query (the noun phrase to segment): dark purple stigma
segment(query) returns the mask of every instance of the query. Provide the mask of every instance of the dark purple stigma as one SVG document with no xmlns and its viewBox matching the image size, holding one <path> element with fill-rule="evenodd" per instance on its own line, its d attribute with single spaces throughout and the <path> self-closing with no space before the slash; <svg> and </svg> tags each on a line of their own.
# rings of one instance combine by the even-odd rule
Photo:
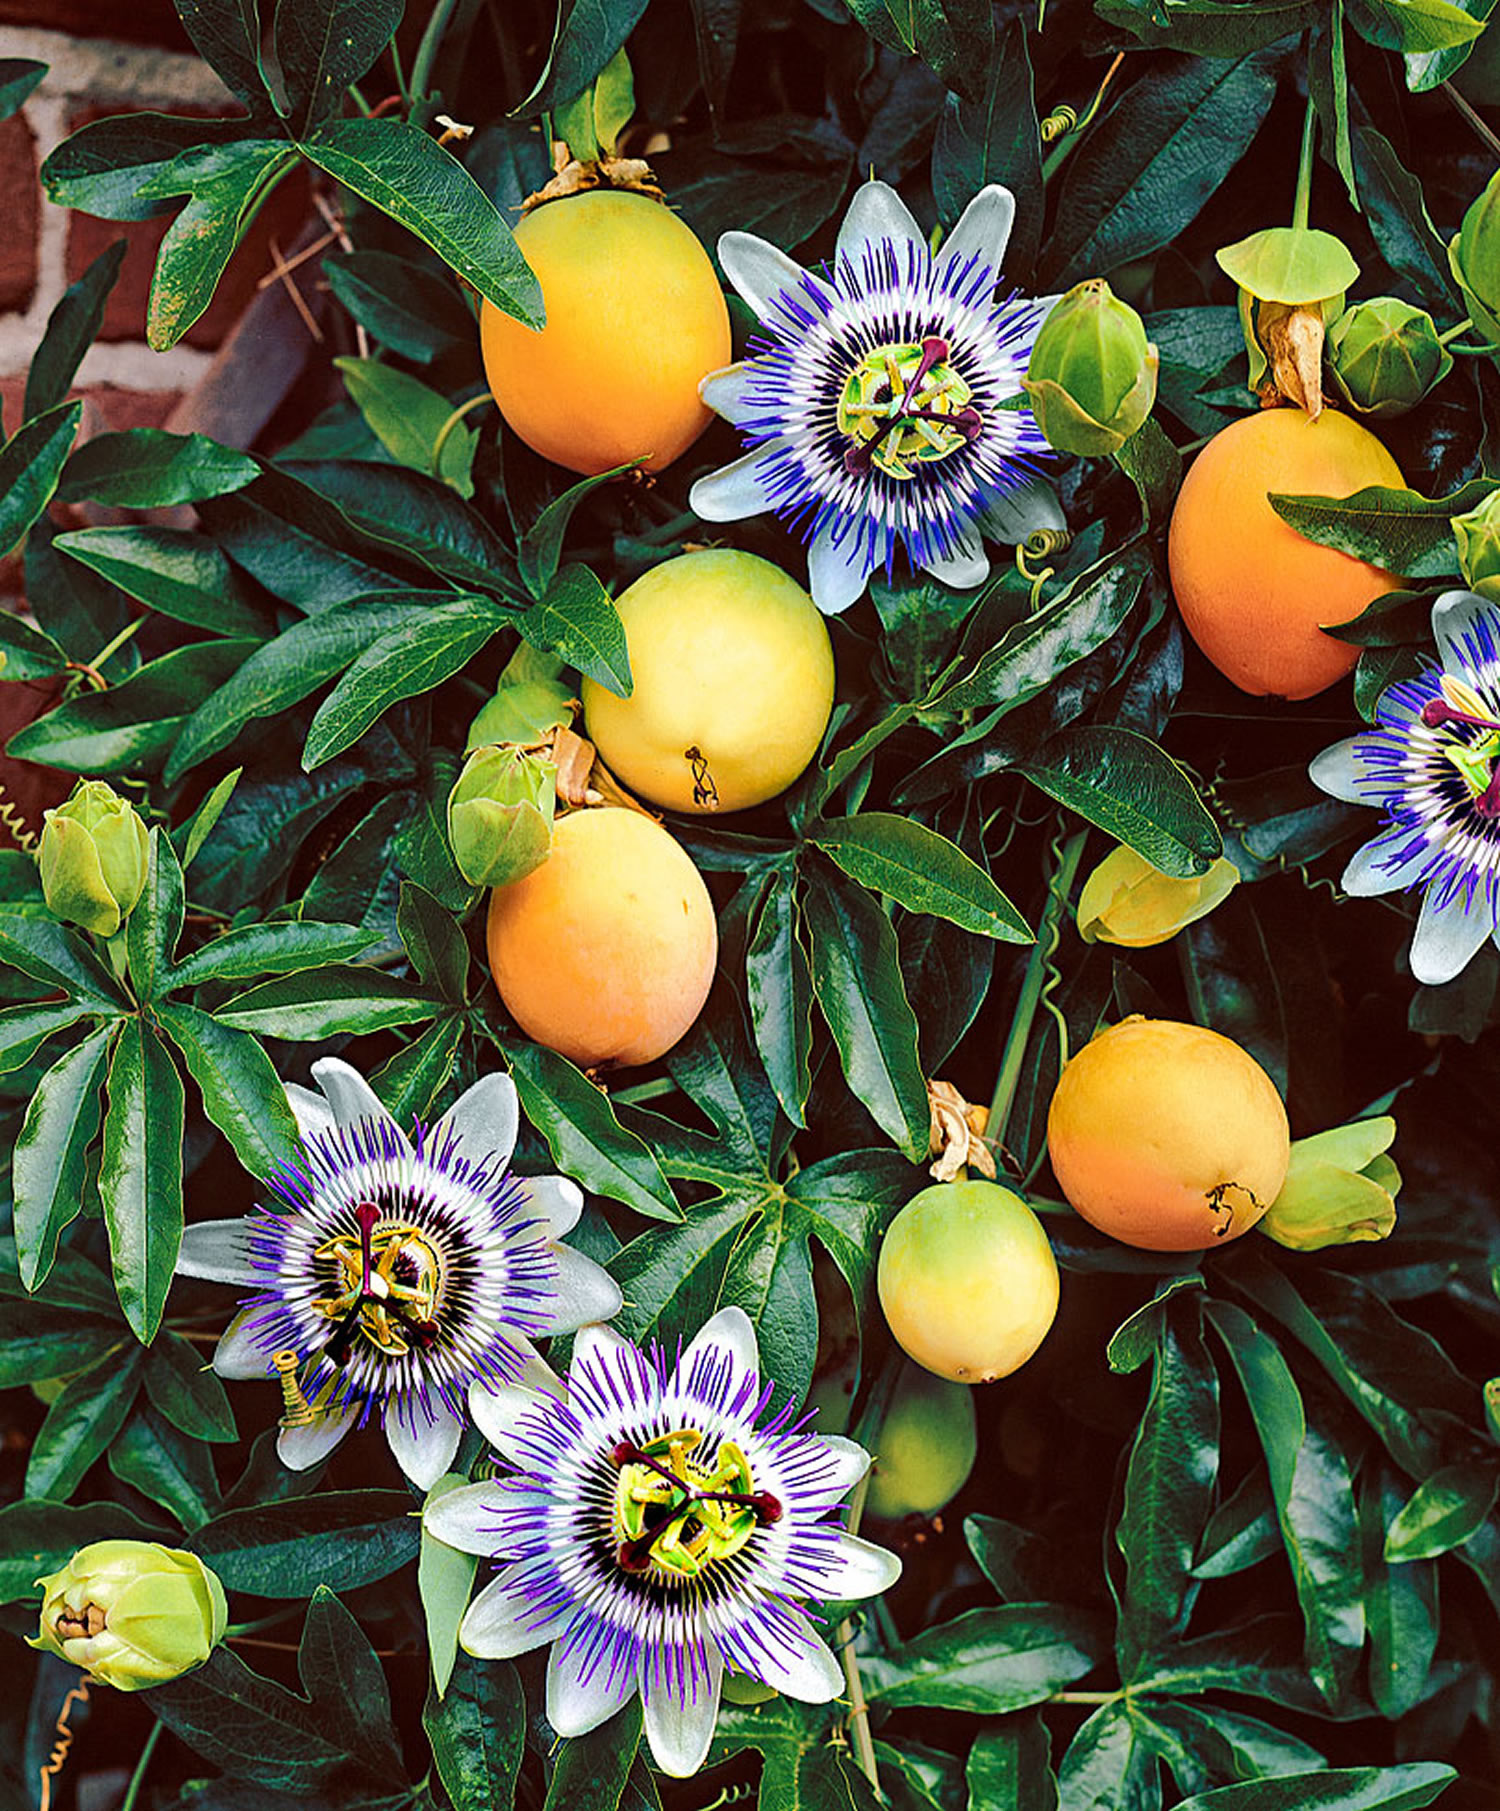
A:
<svg viewBox="0 0 1500 1811">
<path fill-rule="evenodd" d="M 1461 723 L 1472 727 L 1493 731 L 1500 731 L 1500 722 L 1468 713 L 1453 706 L 1442 698 L 1432 698 L 1424 705 L 1420 714 L 1422 723 L 1429 728 L 1438 728 L 1450 723 Z"/>
</svg>

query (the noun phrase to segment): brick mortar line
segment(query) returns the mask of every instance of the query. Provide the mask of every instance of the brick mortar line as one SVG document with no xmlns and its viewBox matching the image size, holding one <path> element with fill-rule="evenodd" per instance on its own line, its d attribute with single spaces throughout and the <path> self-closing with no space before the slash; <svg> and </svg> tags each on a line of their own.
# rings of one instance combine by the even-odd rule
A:
<svg viewBox="0 0 1500 1811">
<path fill-rule="evenodd" d="M 81 99 L 205 107 L 239 108 L 223 84 L 204 61 L 183 53 L 101 39 L 79 37 L 41 27 L 0 26 L 0 56 L 31 58 L 51 66 L 41 89 Z"/>
</svg>

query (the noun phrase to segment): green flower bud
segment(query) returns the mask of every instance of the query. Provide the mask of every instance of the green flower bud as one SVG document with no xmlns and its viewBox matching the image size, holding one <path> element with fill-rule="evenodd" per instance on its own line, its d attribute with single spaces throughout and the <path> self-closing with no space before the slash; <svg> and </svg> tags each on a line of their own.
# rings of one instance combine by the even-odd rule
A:
<svg viewBox="0 0 1500 1811">
<path fill-rule="evenodd" d="M 1395 298 L 1385 297 L 1357 303 L 1344 311 L 1327 331 L 1326 352 L 1338 390 L 1356 411 L 1382 418 L 1400 415 L 1414 407 L 1452 368 L 1453 358 L 1442 344 L 1431 315 Z"/>
<path fill-rule="evenodd" d="M 1494 1377 L 1486 1381 L 1483 1390 L 1483 1402 L 1488 1427 L 1492 1438 L 1500 1442 L 1500 1377 Z"/>
<path fill-rule="evenodd" d="M 1354 1122 L 1293 1142 L 1286 1180 L 1280 1193 L 1257 1227 L 1278 1243 L 1295 1250 L 1316 1250 L 1336 1244 L 1383 1239 L 1393 1230 L 1396 1219 L 1395 1197 L 1401 1185 L 1400 1173 L 1385 1153 L 1396 1135 L 1396 1121 L 1388 1115 Z"/>
<path fill-rule="evenodd" d="M 1477 337 L 1500 355 L 1500 170 L 1465 213 L 1459 233 L 1449 244 L 1449 262 L 1453 274 L 1460 287 Z"/>
<path fill-rule="evenodd" d="M 573 717 L 572 694 L 567 686 L 554 679 L 530 679 L 517 682 L 503 682 L 492 699 L 483 706 L 470 727 L 466 745 L 466 753 L 492 744 L 516 744 L 524 747 L 543 742 L 554 729 L 570 726 Z"/>
<path fill-rule="evenodd" d="M 45 811 L 38 855 L 41 882 L 47 906 L 55 916 L 103 936 L 114 936 L 141 896 L 147 877 L 149 842 L 147 827 L 132 806 L 103 781 L 83 781 L 65 805 Z"/>
<path fill-rule="evenodd" d="M 556 800 L 556 769 L 549 760 L 514 747 L 490 746 L 474 750 L 469 756 L 448 801 L 448 826 L 457 866 L 472 886 L 496 886 L 518 879 L 542 864 L 549 855 Z"/>
<path fill-rule="evenodd" d="M 1496 486 L 1482 503 L 1464 514 L 1450 519 L 1457 544 L 1461 569 L 1471 589 L 1480 594 L 1500 601 L 1500 486 Z"/>
<path fill-rule="evenodd" d="M 157 1544 L 131 1540 L 106 1540 L 79 1549 L 65 1567 L 38 1582 L 44 1593 L 39 1632 L 29 1643 L 86 1670 L 96 1681 L 132 1692 L 166 1682 L 203 1664 L 225 1633 L 228 1606 L 220 1580 L 196 1555 Z"/>
<path fill-rule="evenodd" d="M 1084 942 L 1101 941 L 1123 947 L 1142 948 L 1165 942 L 1186 925 L 1209 914 L 1229 894 L 1241 876 L 1227 858 L 1216 858 L 1205 874 L 1194 878 L 1175 878 L 1163 874 L 1132 849 L 1122 844 L 1103 860 L 1086 879 L 1077 907 L 1077 929 Z"/>
<path fill-rule="evenodd" d="M 1158 351 L 1147 339 L 1141 318 L 1132 307 L 1116 298 L 1102 279 L 1089 279 L 1067 292 L 1052 309 L 1037 336 L 1024 385 L 1032 410 L 1049 444 L 1059 451 L 1092 456 L 1114 453 L 1140 428 L 1151 411 L 1156 391 Z"/>
</svg>

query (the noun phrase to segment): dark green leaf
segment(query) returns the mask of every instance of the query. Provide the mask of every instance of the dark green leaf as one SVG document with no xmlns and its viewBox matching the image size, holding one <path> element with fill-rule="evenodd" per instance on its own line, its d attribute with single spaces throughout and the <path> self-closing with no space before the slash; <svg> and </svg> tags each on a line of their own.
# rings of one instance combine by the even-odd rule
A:
<svg viewBox="0 0 1500 1811">
<path fill-rule="evenodd" d="M 556 652 L 562 659 L 618 696 L 629 697 L 633 686 L 624 627 L 615 608 L 596 576 L 587 567 L 574 563 L 562 567 L 551 580 L 543 598 L 533 606 L 518 626 L 528 641 L 544 650 Z"/>
<path fill-rule="evenodd" d="M 29 421 L 63 402 L 86 351 L 96 338 L 103 319 L 105 305 L 117 279 L 126 249 L 126 241 L 120 238 L 99 255 L 79 279 L 69 286 L 51 313 L 45 335 L 32 358 L 24 398 L 24 417 Z"/>
<path fill-rule="evenodd" d="M 204 1446 L 187 1438 L 150 1408 L 139 1409 L 114 1438 L 108 1450 L 109 1468 L 120 1478 L 166 1509 L 190 1532 L 214 1515 L 218 1504 L 218 1487 L 210 1454 Z"/>
<path fill-rule="evenodd" d="M 778 872 L 768 881 L 746 952 L 746 992 L 758 1052 L 783 1111 L 797 1127 L 805 1125 L 804 1111 L 810 1087 L 812 985 L 807 959 L 796 933 L 797 905 L 790 875 Z"/>
<path fill-rule="evenodd" d="M 1384 1543 L 1384 1558 L 1389 1562 L 1405 1562 L 1432 1558 L 1464 1544 L 1488 1516 L 1500 1494 L 1500 1477 L 1493 1464 L 1471 1462 L 1448 1466 L 1424 1480 L 1391 1523 Z"/>
<path fill-rule="evenodd" d="M 81 1003 L 47 1002 L 37 1005 L 25 1005 L 0 1009 L 0 1073 L 9 1073 L 27 1064 L 48 1038 L 79 1023 L 81 1019 L 91 1016 L 90 1007 Z"/>
<path fill-rule="evenodd" d="M 456 1811 L 512 1811 L 525 1741 L 525 1704 L 516 1670 L 505 1662 L 479 1662 L 461 1651 L 446 1693 L 440 1702 L 430 1695 L 423 1714 L 423 1727 L 431 1744 L 438 1775 Z"/>
<path fill-rule="evenodd" d="M 554 109 L 558 104 L 572 100 L 591 84 L 625 42 L 646 9 L 646 0 L 560 0 L 556 29 L 547 60 L 537 84 L 515 112 L 529 118 Z"/>
<path fill-rule="evenodd" d="M 518 549 L 518 564 L 522 579 L 533 596 L 540 600 L 545 598 L 557 574 L 564 538 L 575 510 L 592 492 L 635 468 L 627 464 L 584 479 L 571 487 L 546 507 L 529 530 L 521 537 Z"/>
<path fill-rule="evenodd" d="M 177 1047 L 199 1089 L 207 1117 L 228 1138 L 245 1170 L 262 1179 L 299 1160 L 297 1127 L 275 1069 L 256 1039 L 245 1031 L 232 1029 L 208 1014 L 180 1001 L 164 1001 L 157 1006 L 157 1018 Z"/>
<path fill-rule="evenodd" d="M 111 1353 L 69 1379 L 52 1402 L 32 1444 L 26 1471 L 25 1492 L 28 1497 L 67 1500 L 91 1465 L 103 1454 L 122 1426 L 141 1381 L 143 1355 L 138 1351 Z"/>
<path fill-rule="evenodd" d="M 1348 9 L 1350 21 L 1364 39 L 1382 48 L 1395 50 L 1426 63 L 1434 54 L 1471 43 L 1483 31 L 1483 22 L 1449 0 L 1351 0 Z M 1435 77 L 1430 85 L 1435 85 L 1442 77 Z"/>
<path fill-rule="evenodd" d="M 807 838 L 854 879 L 912 911 L 940 916 L 972 932 L 1012 943 L 1025 943 L 1034 940 L 1024 920 L 981 867 L 946 838 L 911 819 L 884 812 L 862 812 L 859 816 L 817 821 L 807 830 Z"/>
<path fill-rule="evenodd" d="M 440 902 L 420 886 L 408 881 L 402 884 L 398 909 L 398 929 L 404 946 L 423 985 L 434 988 L 457 1005 L 465 1003 L 470 960 L 468 946 L 458 921 Z"/>
<path fill-rule="evenodd" d="M 1149 1715 L 1128 1697 L 1101 1706 L 1081 1727 L 1063 1755 L 1058 1772 L 1058 1811 L 1156 1811 L 1162 1802 L 1158 1756 Z"/>
<path fill-rule="evenodd" d="M 1458 296 L 1444 247 L 1430 219 L 1419 182 L 1401 162 L 1389 141 L 1369 126 L 1361 125 L 1354 132 L 1353 151 L 1363 207 L 1372 233 L 1386 263 L 1410 285 L 1413 300 L 1431 311 L 1458 313 Z"/>
<path fill-rule="evenodd" d="M 1182 1801 L 1177 1811 L 1417 1811 L 1431 1803 L 1457 1776 L 1453 1767 L 1434 1763 L 1417 1763 L 1401 1766 L 1319 1771 L 1229 1786 Z"/>
<path fill-rule="evenodd" d="M 340 109 L 349 86 L 360 79 L 386 46 L 401 21 L 405 0 L 363 0 L 353 8 L 344 0 L 280 0 L 275 12 L 274 41 L 277 61 L 283 77 L 289 109 L 286 125 L 293 136 L 300 136 Z"/>
<path fill-rule="evenodd" d="M 0 678 L 7 682 L 47 678 L 61 674 L 67 666 L 68 654 L 53 638 L 14 613 L 6 612 L 0 624 Z"/>
<path fill-rule="evenodd" d="M 10 553 L 40 515 L 56 491 L 74 441 L 82 409 L 81 401 L 61 404 L 25 424 L 0 450 L 0 556 Z"/>
<path fill-rule="evenodd" d="M 5 1307 L 6 1339 L 0 1350 L 0 1387 L 6 1388 L 67 1376 L 91 1366 L 107 1352 L 124 1344 L 123 1330 L 118 1320 L 77 1311 L 53 1302 L 50 1296 L 44 1303 L 30 1300 L 9 1301 Z"/>
<path fill-rule="evenodd" d="M 428 363 L 455 345 L 472 343 L 475 321 L 451 282 L 420 265 L 386 251 L 360 250 L 326 257 L 322 266 L 333 292 L 358 322 L 386 347 L 415 362 Z"/>
<path fill-rule="evenodd" d="M 982 1715 L 998 1715 L 1040 1702 L 1087 1673 L 1098 1659 L 1099 1628 L 1082 1612 L 1051 1605 L 1023 1604 L 970 1611 L 928 1630 L 887 1653 L 861 1657 L 861 1671 L 869 1700 L 893 1707 L 917 1706 L 957 1710 Z"/>
<path fill-rule="evenodd" d="M 1378 486 L 1364 488 L 1342 499 L 1269 494 L 1269 500 L 1278 514 L 1302 536 L 1413 579 L 1443 579 L 1458 575 L 1457 551 L 1449 519 L 1478 505 L 1494 487 L 1484 480 L 1473 480 L 1449 496 L 1429 499 L 1409 490 Z"/>
<path fill-rule="evenodd" d="M 22 1501 L 0 1508 L 0 1603 L 36 1597 L 36 1579 L 62 1568 L 77 1549 L 98 1540 L 111 1538 L 152 1539 L 160 1533 L 119 1504 L 101 1503 L 71 1506 L 48 1500 Z"/>
<path fill-rule="evenodd" d="M 449 1013 L 437 1019 L 370 1076 L 371 1085 L 380 1099 L 398 1120 L 430 1118 L 441 1095 L 456 1074 L 459 1056 L 466 1039 L 467 1027 L 463 1014 Z"/>
<path fill-rule="evenodd" d="M 539 284 L 524 260 L 503 217 L 461 164 L 421 129 L 396 121 L 352 118 L 332 122 L 302 140 L 301 149 L 310 160 L 355 193 L 386 212 L 418 236 L 497 308 L 532 328 L 540 328 L 545 320 Z"/>
<path fill-rule="evenodd" d="M 341 1592 L 385 1578 L 417 1557 L 420 1526 L 405 1491 L 362 1490 L 319 1493 L 313 1496 L 232 1511 L 199 1530 L 189 1545 L 219 1574 L 227 1589 L 270 1598 L 303 1598 L 320 1586 Z"/>
<path fill-rule="evenodd" d="M 102 1015 L 119 1011 L 129 1003 L 117 982 L 81 935 L 47 916 L 0 912 L 0 960 Z"/>
<path fill-rule="evenodd" d="M 49 65 L 31 59 L 7 58 L 0 61 L 0 119 L 12 117 L 22 106 L 47 73 Z"/>
<path fill-rule="evenodd" d="M 257 0 L 178 0 L 177 12 L 196 49 L 234 94 L 244 101 L 254 116 L 272 111 L 261 58 L 261 26 Z"/>
<path fill-rule="evenodd" d="M 222 635 L 245 637 L 265 636 L 267 629 L 265 614 L 251 601 L 247 584 L 213 541 L 195 533 L 162 527 L 140 526 L 77 530 L 57 537 L 55 544 L 64 552 L 166 617 Z"/>
<path fill-rule="evenodd" d="M 214 1011 L 215 1020 L 238 1030 L 295 1041 L 319 1041 L 341 1035 L 356 1035 L 419 1022 L 434 1017 L 442 1003 L 385 972 L 368 967 L 337 964 L 306 970 L 266 982 L 235 997 Z"/>
<path fill-rule="evenodd" d="M 171 202 L 144 191 L 182 153 L 202 146 L 227 145 L 244 136 L 244 120 L 211 120 L 144 112 L 114 116 L 91 122 L 75 132 L 49 155 L 40 171 L 44 188 L 53 203 L 114 220 L 143 221 L 170 209 Z"/>
<path fill-rule="evenodd" d="M 184 922 L 185 906 L 184 881 L 178 857 L 160 826 L 150 830 L 147 882 L 127 922 L 126 949 L 131 983 L 139 1001 L 152 1002 L 164 991 Z"/>
<path fill-rule="evenodd" d="M 225 1388 L 207 1359 L 188 1339 L 169 1333 L 152 1344 L 145 1377 L 147 1392 L 154 1406 L 171 1424 L 198 1442 L 218 1443 L 233 1442 L 237 1436 L 234 1418 Z"/>
<path fill-rule="evenodd" d="M 352 962 L 371 951 L 377 939 L 359 926 L 313 921 L 280 921 L 225 931 L 175 965 L 166 978 L 165 988 L 174 992 L 210 983 L 290 973 L 331 963 Z"/>
<path fill-rule="evenodd" d="M 1040 242 L 1043 211 L 1039 131 L 1034 96 L 1034 82 L 1024 26 L 1018 18 L 1010 23 L 989 65 L 983 94 L 971 101 L 950 93 L 938 126 L 932 157 L 932 184 L 942 222 L 950 231 L 966 206 L 985 185 L 998 182 L 1012 190 L 1018 206 L 1006 257 L 1006 271 L 1022 277 L 1032 269 Z"/>
<path fill-rule="evenodd" d="M 156 1332 L 170 1286 L 184 1225 L 182 1140 L 184 1117 L 184 1087 L 159 1035 L 139 1019 L 130 1019 L 122 1027 L 110 1062 L 100 1185 L 117 1288 L 124 1313 L 138 1339 L 148 1344 Z"/>
<path fill-rule="evenodd" d="M 44 1074 L 30 1102 L 14 1148 L 12 1177 L 16 1237 L 21 1275 L 28 1288 L 40 1287 L 52 1266 L 59 1236 L 82 1209 L 87 1154 L 100 1128 L 101 1112 L 99 1092 L 115 1028 L 105 1026 L 73 1046 Z"/>
<path fill-rule="evenodd" d="M 1057 1811 L 1057 1788 L 1050 1769 L 1050 1743 L 1047 1727 L 1039 1714 L 1014 1715 L 982 1732 L 974 1741 L 967 1760 L 968 1811 L 996 1811 L 1000 1806 L 1012 1811 Z"/>
<path fill-rule="evenodd" d="M 238 490 L 256 477 L 259 469 L 250 457 L 200 434 L 178 435 L 158 429 L 142 428 L 98 435 L 83 444 L 68 462 L 58 493 L 63 501 L 85 501 L 121 507 L 146 509 L 193 502 Z"/>
<path fill-rule="evenodd" d="M 1365 1574 L 1364 1603 L 1371 1648 L 1369 1670 L 1370 1694 L 1382 1715 L 1394 1721 L 1410 1712 L 1426 1694 L 1439 1635 L 1437 1566 L 1431 1561 L 1415 1560 L 1393 1566 L 1385 1558 L 1386 1531 L 1402 1505 L 1405 1492 L 1390 1466 L 1373 1466 L 1360 1482 L 1359 1511 Z"/>
<path fill-rule="evenodd" d="M 190 818 L 173 832 L 174 846 L 178 848 L 182 867 L 185 871 L 194 860 L 223 812 L 244 770 L 237 766 L 220 779 L 204 798 Z"/>
</svg>

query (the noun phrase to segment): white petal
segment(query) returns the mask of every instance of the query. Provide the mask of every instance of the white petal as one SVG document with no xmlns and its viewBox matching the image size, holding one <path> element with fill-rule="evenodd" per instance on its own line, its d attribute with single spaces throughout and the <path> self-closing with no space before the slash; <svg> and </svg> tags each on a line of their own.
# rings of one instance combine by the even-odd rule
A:
<svg viewBox="0 0 1500 1811">
<path fill-rule="evenodd" d="M 627 1340 L 607 1325 L 591 1323 L 580 1328 L 575 1337 L 572 1360 L 573 1367 L 585 1364 L 591 1368 L 612 1365 L 621 1353 L 631 1353 L 635 1350 Z"/>
<path fill-rule="evenodd" d="M 781 1604 L 776 1629 L 761 1629 L 762 1644 L 755 1648 L 754 1671 L 763 1682 L 802 1702 L 815 1703 L 829 1702 L 840 1694 L 846 1683 L 841 1666 L 802 1611 L 789 1604 Z"/>
<path fill-rule="evenodd" d="M 990 538 L 1012 545 L 1018 544 L 1034 533 L 1049 529 L 1058 530 L 1066 527 L 1066 520 L 1053 488 L 1042 478 L 1030 478 L 987 506 L 980 516 L 980 525 Z"/>
<path fill-rule="evenodd" d="M 902 1571 L 902 1563 L 895 1554 L 846 1533 L 839 1541 L 835 1565 L 820 1583 L 820 1590 L 831 1600 L 855 1600 L 877 1595 L 895 1583 Z"/>
<path fill-rule="evenodd" d="M 337 1058 L 324 1058 L 312 1064 L 312 1074 L 328 1100 L 335 1119 L 342 1129 L 362 1121 L 390 1124 L 403 1146 L 409 1141 L 361 1074 L 349 1064 Z"/>
<path fill-rule="evenodd" d="M 557 1246 L 553 1251 L 559 1267 L 555 1297 L 548 1307 L 551 1333 L 570 1332 L 590 1322 L 608 1320 L 619 1312 L 623 1299 L 619 1286 L 605 1270 L 592 1260 L 565 1246 Z"/>
<path fill-rule="evenodd" d="M 1445 668 L 1472 669 L 1477 663 L 1474 650 L 1464 646 L 1462 638 L 1473 630 L 1478 619 L 1487 618 L 1492 631 L 1500 627 L 1500 610 L 1495 603 L 1469 591 L 1453 590 L 1440 595 L 1433 608 L 1432 625 Z"/>
<path fill-rule="evenodd" d="M 515 1442 L 515 1429 L 522 1415 L 535 1405 L 537 1391 L 543 1391 L 561 1398 L 565 1392 L 561 1380 L 541 1358 L 533 1355 L 527 1361 L 521 1384 L 487 1384 L 477 1378 L 470 1384 L 468 1402 L 470 1417 L 486 1439 L 509 1464 L 524 1468 L 525 1461 Z"/>
<path fill-rule="evenodd" d="M 780 292 L 801 287 L 803 270 L 784 253 L 758 236 L 739 231 L 729 231 L 720 236 L 717 249 L 720 265 L 733 286 L 758 317 L 764 318 L 771 302 Z"/>
<path fill-rule="evenodd" d="M 998 274 L 1002 269 L 1015 214 L 1015 198 L 1010 190 L 999 184 L 990 184 L 980 190 L 971 201 L 940 249 L 939 263 L 967 262 L 976 255 Z"/>
<path fill-rule="evenodd" d="M 869 180 L 856 191 L 839 230 L 835 254 L 839 263 L 847 261 L 858 271 L 866 245 L 888 240 L 896 243 L 911 242 L 926 247 L 926 237 L 895 190 L 879 180 Z"/>
<path fill-rule="evenodd" d="M 433 1126 L 433 1137 L 438 1138 L 450 1128 L 456 1137 L 461 1155 L 476 1166 L 492 1159 L 491 1168 L 502 1169 L 507 1165 L 514 1148 L 519 1122 L 519 1108 L 516 1087 L 508 1074 L 497 1072 L 483 1077 L 460 1098 Z"/>
<path fill-rule="evenodd" d="M 422 1517 L 424 1531 L 445 1544 L 462 1552 L 488 1557 L 493 1554 L 498 1534 L 497 1492 L 491 1483 L 460 1486 L 427 1504 Z"/>
<path fill-rule="evenodd" d="M 293 1083 L 284 1083 L 284 1091 L 297 1123 L 299 1132 L 304 1143 L 335 1129 L 336 1123 L 331 1109 L 323 1095 Z"/>
<path fill-rule="evenodd" d="M 1374 839 L 1357 850 L 1346 867 L 1340 883 L 1344 892 L 1354 897 L 1374 897 L 1417 885 L 1432 853 L 1431 846 L 1423 835 L 1405 830 Z"/>
<path fill-rule="evenodd" d="M 609 1719 L 635 1695 L 638 1684 L 632 1665 L 611 1666 L 608 1652 L 598 1656 L 586 1679 L 581 1676 L 581 1662 L 592 1652 L 586 1641 L 577 1643 L 572 1653 L 564 1654 L 562 1641 L 555 1644 L 549 1657 L 546 1679 L 546 1718 L 558 1735 L 569 1738 L 587 1733 Z"/>
<path fill-rule="evenodd" d="M 933 558 L 926 563 L 925 570 L 946 585 L 959 590 L 971 589 L 981 584 L 989 576 L 990 566 L 978 533 L 970 533 L 959 538 L 956 551 L 950 556 Z"/>
<path fill-rule="evenodd" d="M 759 411 L 745 400 L 745 390 L 750 378 L 750 367 L 747 361 L 740 361 L 710 373 L 699 382 L 699 397 L 704 404 L 725 419 L 738 426 L 753 418 Z"/>
<path fill-rule="evenodd" d="M 577 1225 L 583 1211 L 584 1197 L 582 1190 L 572 1181 L 558 1174 L 516 1179 L 523 1182 L 528 1193 L 533 1214 L 546 1220 L 550 1228 L 550 1238 L 561 1239 Z"/>
<path fill-rule="evenodd" d="M 686 1778 L 696 1773 L 705 1761 L 713 1738 L 722 1687 L 723 1664 L 716 1650 L 709 1649 L 709 1675 L 689 1688 L 685 1701 L 679 1702 L 673 1692 L 659 1687 L 644 1697 L 644 1729 L 654 1762 L 669 1777 Z"/>
<path fill-rule="evenodd" d="M 1368 770 L 1355 756 L 1359 738 L 1349 738 L 1322 751 L 1309 765 L 1309 774 L 1316 785 L 1336 799 L 1355 804 L 1370 804 Z"/>
<path fill-rule="evenodd" d="M 213 1369 L 220 1377 L 232 1379 L 260 1379 L 274 1375 L 274 1367 L 263 1340 L 251 1331 L 251 1322 L 263 1319 L 263 1309 L 244 1309 L 232 1319 L 218 1343 L 213 1360 Z"/>
<path fill-rule="evenodd" d="M 690 488 L 688 499 L 690 508 L 704 521 L 727 522 L 762 514 L 772 509 L 774 502 L 756 469 L 786 445 L 784 439 L 778 439 L 697 480 Z"/>
<path fill-rule="evenodd" d="M 556 1631 L 550 1626 L 533 1630 L 524 1623 L 534 1606 L 530 1599 L 510 1583 L 515 1568 L 509 1568 L 478 1593 L 460 1624 L 460 1642 L 466 1651 L 480 1658 L 495 1659 L 511 1658 L 545 1644 Z"/>
<path fill-rule="evenodd" d="M 429 1408 L 413 1391 L 390 1398 L 386 1406 L 385 1428 L 389 1446 L 404 1474 L 425 1493 L 450 1466 L 458 1447 L 462 1426 L 458 1419 L 440 1399 L 435 1399 Z"/>
<path fill-rule="evenodd" d="M 1431 888 L 1425 896 L 1411 950 L 1410 962 L 1414 978 L 1427 985 L 1440 985 L 1457 977 L 1496 927 L 1494 914 L 1482 887 L 1477 889 L 1471 910 L 1464 911 L 1461 892 L 1441 907 L 1437 902 L 1437 888 Z"/>
<path fill-rule="evenodd" d="M 356 1423 L 358 1413 L 352 1408 L 320 1412 L 311 1424 L 302 1427 L 284 1428 L 279 1433 L 277 1444 L 278 1455 L 285 1466 L 292 1471 L 305 1471 L 322 1462 L 334 1449 Z"/>
<path fill-rule="evenodd" d="M 732 1401 L 742 1383 L 753 1385 L 758 1382 L 759 1364 L 755 1327 L 743 1309 L 732 1305 L 721 1310 L 708 1320 L 682 1352 L 675 1366 L 669 1385 L 686 1382 L 706 1357 L 717 1371 L 727 1359 L 732 1368 L 733 1380 L 724 1399 Z"/>
<path fill-rule="evenodd" d="M 827 1463 L 827 1476 L 819 1482 L 820 1495 L 836 1502 L 844 1497 L 868 1470 L 872 1461 L 870 1454 L 853 1440 L 833 1435 L 814 1435 L 821 1450 L 820 1455 Z"/>
<path fill-rule="evenodd" d="M 249 1254 L 249 1223 L 241 1218 L 192 1224 L 185 1229 L 175 1268 L 177 1274 L 234 1284 L 254 1284 L 258 1279 Z"/>
<path fill-rule="evenodd" d="M 857 538 L 852 529 L 846 534 L 842 545 L 835 547 L 829 527 L 825 526 L 815 536 L 809 551 L 809 588 L 814 601 L 821 612 L 829 615 L 842 613 L 863 595 L 873 568 L 873 560 L 864 557 L 858 552 Z"/>
</svg>

